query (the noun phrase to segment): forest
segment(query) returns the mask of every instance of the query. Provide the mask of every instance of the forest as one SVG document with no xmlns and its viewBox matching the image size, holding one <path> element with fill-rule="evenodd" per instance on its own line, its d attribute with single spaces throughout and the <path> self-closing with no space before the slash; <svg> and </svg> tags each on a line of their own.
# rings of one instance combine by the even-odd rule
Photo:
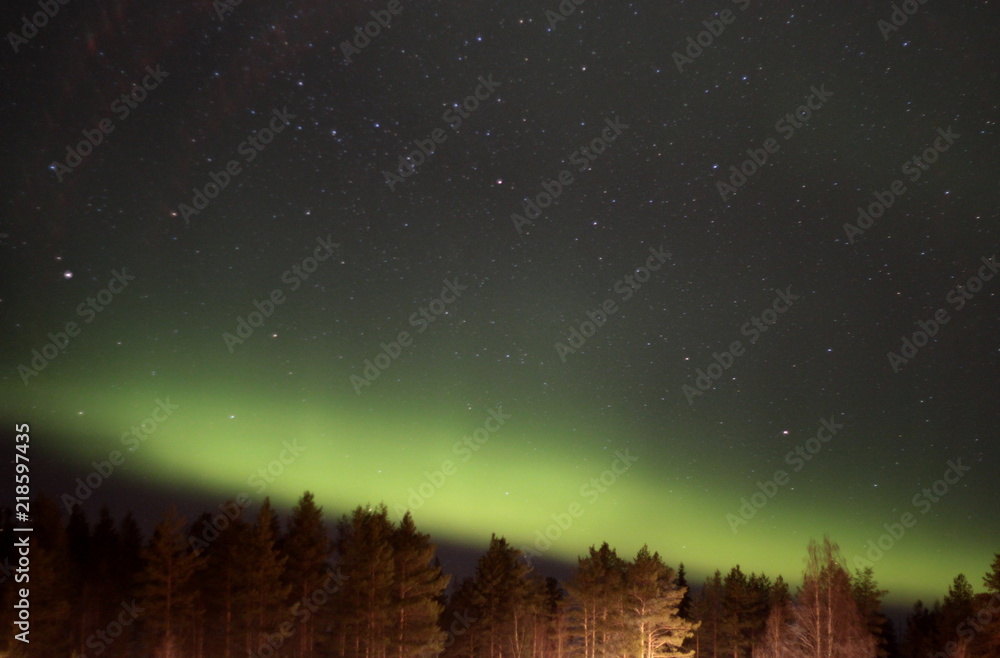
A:
<svg viewBox="0 0 1000 658">
<path fill-rule="evenodd" d="M 308 491 L 283 521 L 267 500 L 253 516 L 233 500 L 188 522 L 170 508 L 146 538 L 131 513 L 117 522 L 106 508 L 92 522 L 78 505 L 67 514 L 55 500 L 41 495 L 33 502 L 30 583 L 15 583 L 16 551 L 4 540 L 0 589 L 4 633 L 0 643 L 0 657 L 268 658 L 272 656 L 370 658 L 593 658 L 609 656 L 643 658 L 975 658 L 1000 655 L 1000 553 L 996 556 L 978 594 L 964 574 L 958 574 L 940 602 L 916 602 L 903 627 L 897 630 L 883 612 L 884 597 L 871 568 L 850 573 L 836 544 L 826 537 L 805 546 L 805 568 L 794 592 L 783 577 L 743 572 L 738 565 L 691 587 L 682 563 L 675 568 L 646 546 L 629 558 L 605 543 L 586 550 L 565 582 L 537 573 L 529 556 L 494 534 L 471 576 L 455 583 L 441 568 L 431 536 L 418 530 L 409 514 L 393 522 L 385 506 L 360 506 L 331 524 Z M 18 590 L 30 588 L 31 612 L 30 643 L 15 640 Z M 7 539 L 13 536 L 12 511 L 3 509 L 2 530 Z"/>
</svg>

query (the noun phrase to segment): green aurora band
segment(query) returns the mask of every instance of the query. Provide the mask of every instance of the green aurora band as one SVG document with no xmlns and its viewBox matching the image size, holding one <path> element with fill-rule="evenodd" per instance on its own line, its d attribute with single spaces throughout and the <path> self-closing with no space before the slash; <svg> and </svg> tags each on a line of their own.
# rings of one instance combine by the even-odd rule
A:
<svg viewBox="0 0 1000 658">
<path fill-rule="evenodd" d="M 260 385 L 235 386 L 232 381 L 168 381 L 169 375 L 123 389 L 92 375 L 75 386 L 38 382 L 26 388 L 18 383 L 4 392 L 12 410 L 33 421 L 33 440 L 42 442 L 46 431 L 81 438 L 59 450 L 85 466 L 121 449 L 127 461 L 110 477 L 135 478 L 218 498 L 220 503 L 245 492 L 255 503 L 267 495 L 280 506 L 291 506 L 306 489 L 334 516 L 359 504 L 384 502 L 396 518 L 409 503 L 419 527 L 437 539 L 481 548 L 494 531 L 517 546 L 533 548 L 547 557 L 572 562 L 589 546 L 606 541 L 628 556 L 646 543 L 672 563 L 684 562 L 694 584 L 718 568 L 724 572 L 738 562 L 745 572 L 760 571 L 798 583 L 808 540 L 829 533 L 854 569 L 853 557 L 909 508 L 918 521 L 874 566 L 879 584 L 890 590 L 889 602 L 903 605 L 942 596 L 956 573 L 965 572 L 974 584 L 986 570 L 993 550 L 988 537 L 958 537 L 948 530 L 947 514 L 921 516 L 904 490 L 890 493 L 896 513 L 836 498 L 837 488 L 791 474 L 792 480 L 734 534 L 726 515 L 739 514 L 740 500 L 757 492 L 757 480 L 722 464 L 688 459 L 695 451 L 684 437 L 703 434 L 705 429 L 680 426 L 659 430 L 673 454 L 622 439 L 603 444 L 601 438 L 622 433 L 589 421 L 586 432 L 559 430 L 559 420 L 528 422 L 513 404 L 502 408 L 511 417 L 474 452 L 455 445 L 489 419 L 489 407 L 470 409 L 463 405 L 459 414 L 380 403 L 380 398 L 344 397 L 319 404 L 275 395 Z M 167 398 L 177 409 L 138 446 L 121 438 Z M 627 449 L 636 462 L 612 476 L 617 451 Z M 271 464 L 273 478 L 257 474 Z M 759 472 L 773 473 L 774 464 L 763 464 Z M 286 445 L 295 445 L 301 454 L 293 457 Z M 808 465 L 818 473 L 827 464 Z M 957 504 L 944 498 L 942 508 Z"/>
</svg>

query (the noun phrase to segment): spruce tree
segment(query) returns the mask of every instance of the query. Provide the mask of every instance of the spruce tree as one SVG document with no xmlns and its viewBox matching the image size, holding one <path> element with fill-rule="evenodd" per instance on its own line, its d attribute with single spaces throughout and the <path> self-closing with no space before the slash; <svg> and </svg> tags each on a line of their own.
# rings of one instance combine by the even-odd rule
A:
<svg viewBox="0 0 1000 658">
<path fill-rule="evenodd" d="M 678 616 L 684 619 L 691 619 L 691 615 L 692 597 L 686 575 L 686 570 L 683 562 L 681 562 L 678 568 L 676 580 L 676 586 L 684 591 L 684 595 L 678 608 Z"/>
<path fill-rule="evenodd" d="M 960 632 L 960 626 L 968 619 L 974 617 L 976 610 L 974 590 L 964 575 L 959 573 L 953 581 L 943 601 L 938 622 L 939 636 L 944 643 L 954 642 L 954 654 L 959 656 L 967 655 L 970 641 L 974 638 Z"/>
<path fill-rule="evenodd" d="M 874 578 L 873 568 L 869 566 L 862 570 L 858 568 L 852 581 L 852 588 L 855 602 L 861 615 L 865 621 L 868 632 L 875 638 L 878 658 L 888 658 L 888 640 L 885 630 L 888 620 L 881 612 L 881 601 L 888 592 L 879 588 Z"/>
<path fill-rule="evenodd" d="M 700 622 L 695 638 L 696 654 L 700 657 L 718 658 L 720 654 L 723 593 L 723 583 L 720 571 L 716 570 L 712 577 L 706 579 L 704 583 L 700 594 L 695 601 L 693 610 L 694 618 Z"/>
<path fill-rule="evenodd" d="M 983 577 L 983 583 L 988 593 L 993 593 L 1000 594 L 1000 553 L 996 553 L 989 572 Z"/>
</svg>

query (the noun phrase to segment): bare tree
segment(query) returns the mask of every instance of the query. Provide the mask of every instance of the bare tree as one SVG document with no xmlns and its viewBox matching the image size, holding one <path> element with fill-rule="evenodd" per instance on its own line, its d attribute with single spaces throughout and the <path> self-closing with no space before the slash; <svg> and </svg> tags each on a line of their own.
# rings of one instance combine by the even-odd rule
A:
<svg viewBox="0 0 1000 658">
<path fill-rule="evenodd" d="M 845 567 L 838 546 L 825 537 L 823 543 L 810 541 L 804 580 L 793 607 L 787 651 L 776 655 L 789 658 L 876 658 L 876 639 L 868 632 L 866 620 L 859 610 L 853 594 L 851 578 Z"/>
<path fill-rule="evenodd" d="M 763 634 L 755 645 L 753 651 L 754 658 L 785 658 L 791 654 L 791 627 L 793 620 L 793 614 L 792 604 L 787 585 L 779 575 L 771 589 L 769 602 L 770 610 Z"/>
</svg>

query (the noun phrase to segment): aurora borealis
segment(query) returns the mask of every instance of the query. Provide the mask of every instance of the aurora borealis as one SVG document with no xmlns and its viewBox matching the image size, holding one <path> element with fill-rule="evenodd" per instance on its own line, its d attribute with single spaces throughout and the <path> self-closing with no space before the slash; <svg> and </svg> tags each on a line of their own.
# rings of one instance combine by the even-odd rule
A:
<svg viewBox="0 0 1000 658">
<path fill-rule="evenodd" d="M 28 422 L 39 454 L 36 491 L 68 496 L 115 450 L 125 460 L 81 503 L 92 516 L 104 502 L 124 511 L 123 492 L 145 489 L 165 507 L 177 498 L 211 508 L 241 493 L 288 508 L 309 489 L 332 519 L 362 503 L 384 501 L 397 518 L 405 507 L 436 541 L 480 551 L 494 532 L 552 562 L 568 561 L 604 540 L 630 556 L 644 543 L 687 569 L 692 583 L 733 565 L 798 581 L 806 542 L 827 532 L 850 560 L 864 556 L 896 605 L 939 596 L 960 571 L 977 584 L 1000 545 L 997 469 L 997 213 L 995 9 L 982 2 L 956 8 L 925 4 L 886 37 L 890 8 L 879 4 L 829 8 L 731 3 L 493 3 L 409 4 L 284 2 L 234 5 L 220 14 L 212 4 L 144 5 L 123 0 L 104 7 L 66 4 L 44 29 L 6 56 L 2 315 L 6 366 L 0 374 L 4 423 Z M 68 153 L 97 130 L 101 139 L 67 172 Z M 35 5 L 7 7 L 4 23 L 12 30 Z M 801 111 L 816 88 L 829 95 L 806 119 Z M 129 112 L 115 112 L 136 84 L 145 91 Z M 702 51 L 678 68 L 690 36 Z M 147 68 L 169 74 L 143 87 Z"/>
</svg>

